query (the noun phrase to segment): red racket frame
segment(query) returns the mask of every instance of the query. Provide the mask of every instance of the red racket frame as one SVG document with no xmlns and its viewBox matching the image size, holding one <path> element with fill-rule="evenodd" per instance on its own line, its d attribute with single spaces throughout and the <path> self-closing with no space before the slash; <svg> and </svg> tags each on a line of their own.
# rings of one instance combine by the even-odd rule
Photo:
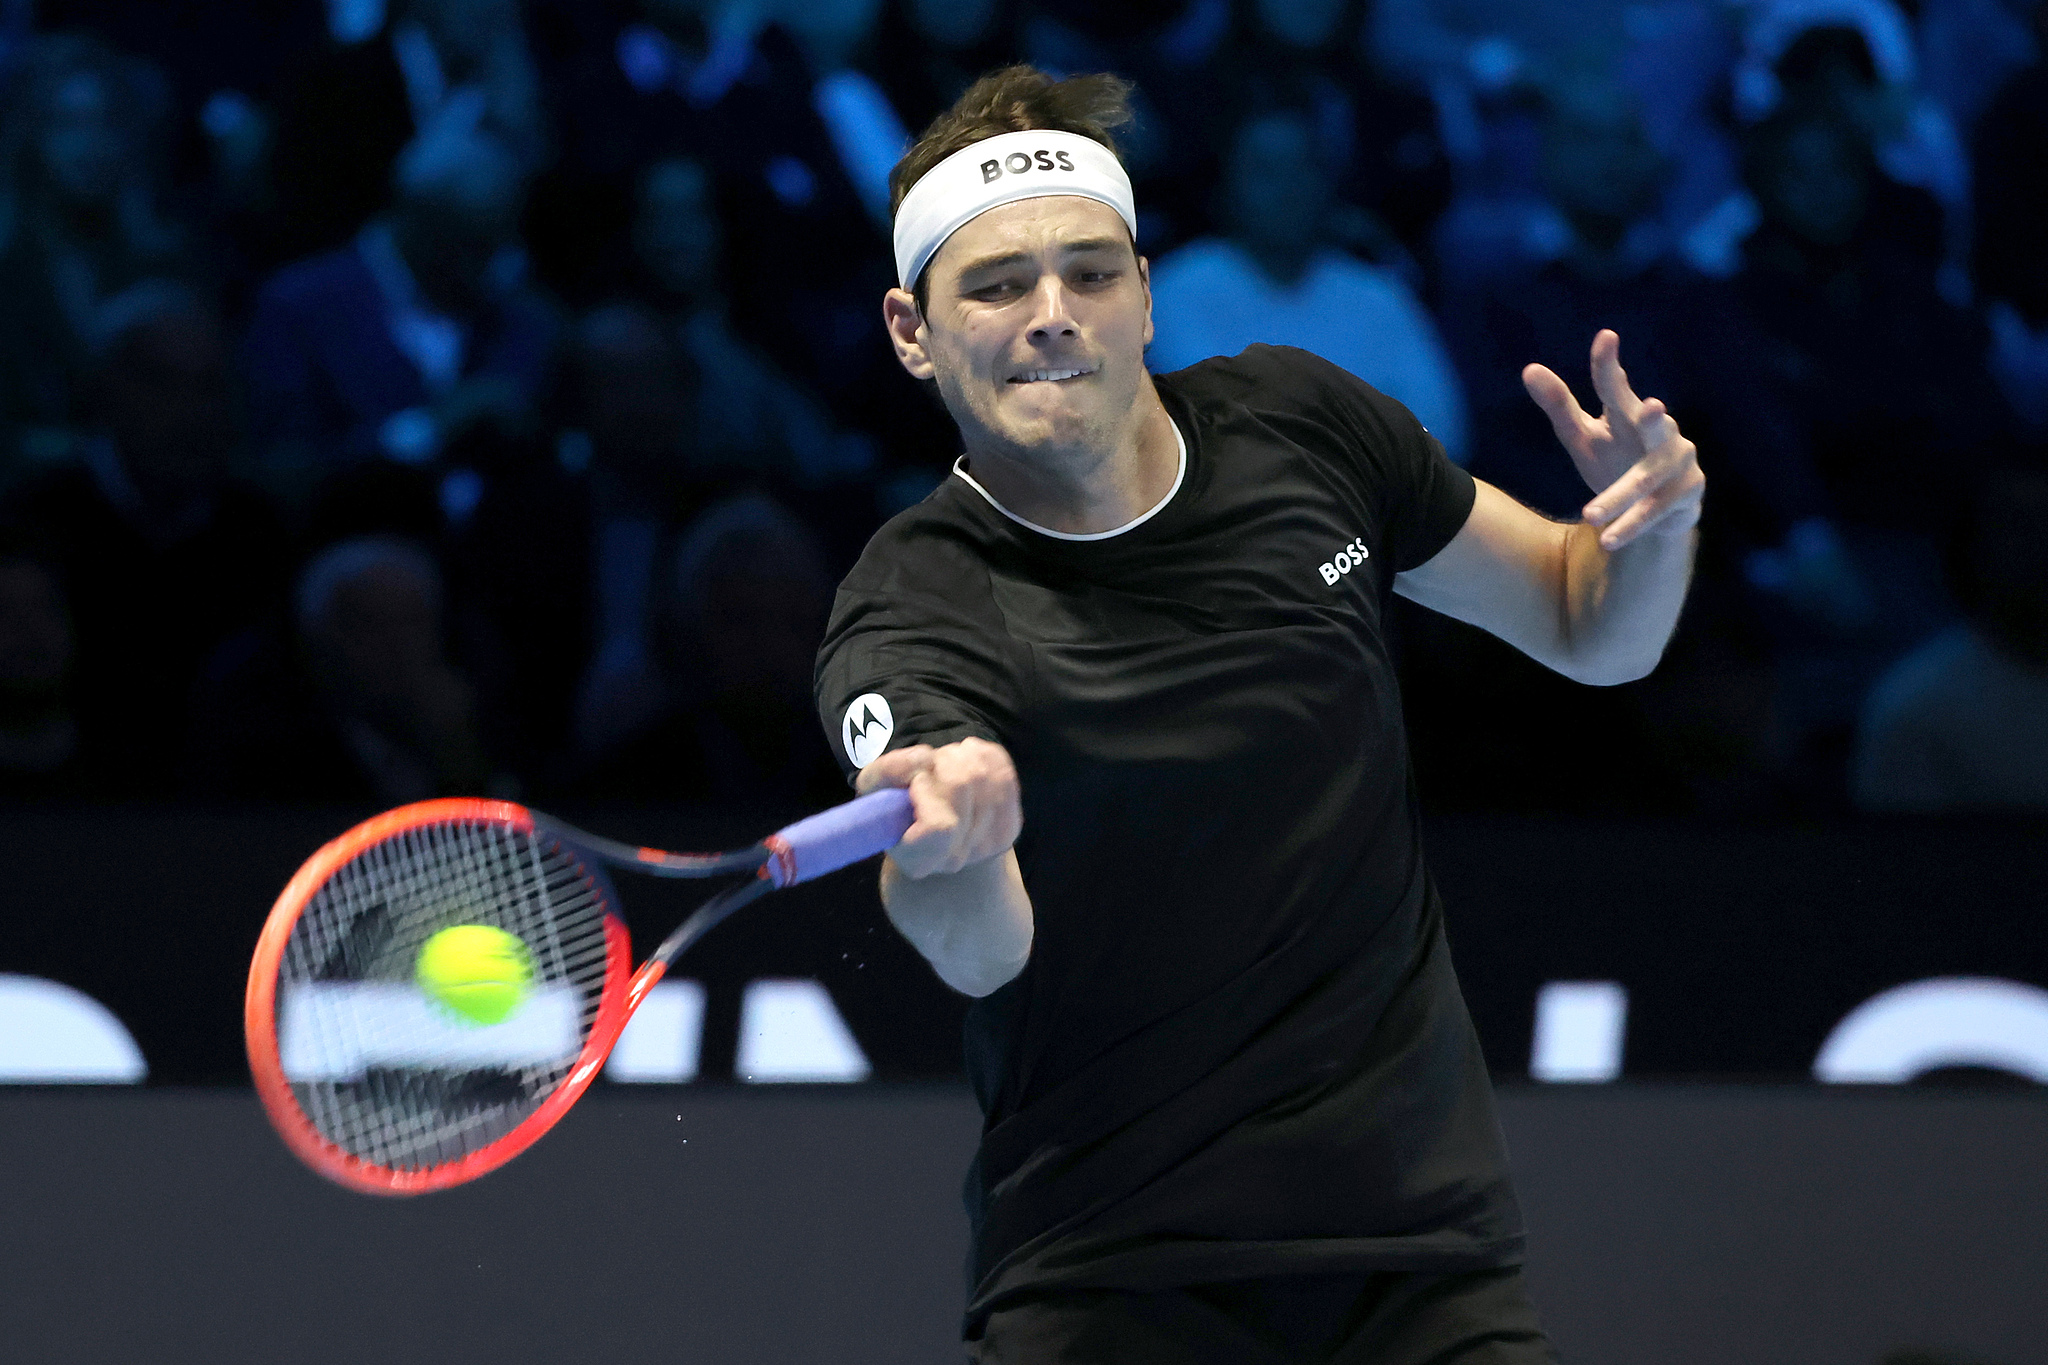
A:
<svg viewBox="0 0 2048 1365">
<path fill-rule="evenodd" d="M 411 829 L 442 823 L 470 821 L 509 825 L 523 833 L 550 836 L 528 809 L 510 802 L 455 798 L 416 803 L 379 814 L 326 844 L 300 868 L 276 901 L 256 948 L 245 997 L 245 1030 L 250 1067 L 259 1097 L 274 1126 L 294 1153 L 326 1178 L 360 1192 L 396 1196 L 421 1194 L 466 1183 L 506 1164 L 536 1142 L 581 1096 L 595 1078 L 640 999 L 662 978 L 668 964 L 656 958 L 632 974 L 629 935 L 599 878 L 591 877 L 600 894 L 606 939 L 606 967 L 599 1007 L 589 1035 L 566 1079 L 519 1125 L 487 1146 L 456 1161 L 422 1171 L 394 1171 L 353 1158 L 320 1134 L 302 1111 L 284 1074 L 276 1032 L 276 987 L 281 960 L 292 931 L 310 898 L 337 870 L 371 846 Z"/>
</svg>

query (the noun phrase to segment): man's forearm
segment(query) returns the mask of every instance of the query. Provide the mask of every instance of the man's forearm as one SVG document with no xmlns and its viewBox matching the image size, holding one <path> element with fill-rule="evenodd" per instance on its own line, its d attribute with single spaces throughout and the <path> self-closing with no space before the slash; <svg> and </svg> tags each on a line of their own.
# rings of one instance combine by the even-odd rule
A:
<svg viewBox="0 0 2048 1365">
<path fill-rule="evenodd" d="M 1018 975 L 1028 958 L 1033 934 L 1032 908 L 1013 851 L 953 872 L 914 879 L 902 873 L 892 859 L 884 858 L 880 889 L 885 908 L 892 923 L 932 966 L 945 983 L 969 996 L 985 996 Z"/>
<path fill-rule="evenodd" d="M 1646 535 L 1612 552 L 1599 546 L 1599 527 L 1581 522 L 1570 527 L 1565 542 L 1562 627 L 1570 677 L 1601 686 L 1640 679 L 1654 669 L 1672 635 L 1684 603 L 1697 542 L 1697 532 Z"/>
</svg>

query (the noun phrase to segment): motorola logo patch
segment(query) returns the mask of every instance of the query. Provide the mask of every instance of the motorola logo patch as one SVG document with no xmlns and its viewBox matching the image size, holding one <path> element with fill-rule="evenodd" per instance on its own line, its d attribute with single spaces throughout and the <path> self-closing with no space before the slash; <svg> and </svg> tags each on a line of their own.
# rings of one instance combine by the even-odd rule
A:
<svg viewBox="0 0 2048 1365">
<path fill-rule="evenodd" d="M 893 716 L 887 700 L 875 692 L 858 696 L 847 708 L 842 723 L 842 740 L 845 751 L 855 767 L 864 768 L 884 752 L 893 733 Z"/>
</svg>

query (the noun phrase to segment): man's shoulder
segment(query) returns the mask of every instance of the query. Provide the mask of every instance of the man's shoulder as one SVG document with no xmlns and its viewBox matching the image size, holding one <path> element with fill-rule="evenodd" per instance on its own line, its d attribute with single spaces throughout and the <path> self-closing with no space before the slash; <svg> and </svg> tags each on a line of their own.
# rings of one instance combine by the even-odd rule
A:
<svg viewBox="0 0 2048 1365">
<path fill-rule="evenodd" d="M 1295 347 L 1254 343 L 1232 357 L 1214 357 L 1160 377 L 1172 391 L 1180 394 L 1199 410 L 1209 405 L 1237 404 L 1254 410 L 1311 413 L 1341 408 L 1375 408 L 1395 401 L 1348 371 L 1312 352 Z"/>
<path fill-rule="evenodd" d="M 951 477 L 923 501 L 895 515 L 873 536 L 838 588 L 820 653 L 821 667 L 831 659 L 864 657 L 864 651 L 936 648 L 944 657 L 947 672 L 965 667 L 970 659 L 990 659 L 1008 652 L 1005 614 L 997 604 L 995 580 L 999 573 L 1017 571 L 1013 543 L 1005 540 L 999 517 L 958 478 Z"/>
<path fill-rule="evenodd" d="M 950 473 L 928 496 L 889 518 L 870 540 L 842 585 L 842 591 L 868 595 L 956 597 L 964 584 L 985 580 L 992 536 L 985 508 L 961 479 Z"/>
</svg>

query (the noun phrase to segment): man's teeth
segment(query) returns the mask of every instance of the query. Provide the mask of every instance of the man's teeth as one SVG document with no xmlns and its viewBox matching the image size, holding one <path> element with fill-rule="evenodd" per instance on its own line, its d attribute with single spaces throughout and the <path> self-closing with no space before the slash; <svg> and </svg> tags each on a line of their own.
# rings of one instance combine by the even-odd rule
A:
<svg viewBox="0 0 2048 1365">
<path fill-rule="evenodd" d="M 1079 376 L 1089 371 L 1081 369 L 1056 369 L 1054 370 L 1039 370 L 1028 372 L 1021 376 L 1019 382 L 1059 381 Z"/>
</svg>

